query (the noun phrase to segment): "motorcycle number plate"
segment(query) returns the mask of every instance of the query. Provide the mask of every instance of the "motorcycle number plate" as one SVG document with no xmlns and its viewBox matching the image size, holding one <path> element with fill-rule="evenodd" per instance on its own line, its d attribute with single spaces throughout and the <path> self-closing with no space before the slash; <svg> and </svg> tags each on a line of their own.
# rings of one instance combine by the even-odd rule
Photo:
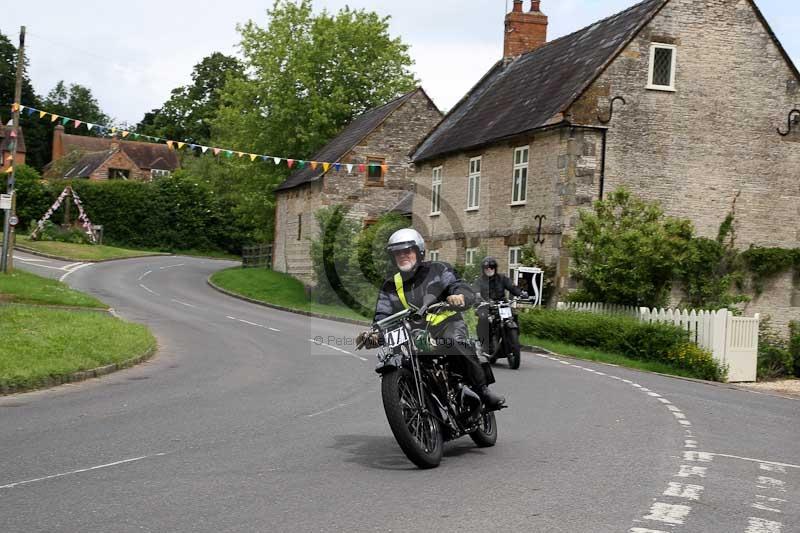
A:
<svg viewBox="0 0 800 533">
<path fill-rule="evenodd" d="M 387 346 L 391 348 L 397 347 L 407 343 L 409 339 L 407 330 L 404 328 L 399 328 L 394 330 L 390 331 L 385 334 L 385 341 Z"/>
<path fill-rule="evenodd" d="M 500 307 L 499 310 L 499 314 L 502 319 L 512 318 L 512 312 L 510 308 L 506 307 Z"/>
</svg>

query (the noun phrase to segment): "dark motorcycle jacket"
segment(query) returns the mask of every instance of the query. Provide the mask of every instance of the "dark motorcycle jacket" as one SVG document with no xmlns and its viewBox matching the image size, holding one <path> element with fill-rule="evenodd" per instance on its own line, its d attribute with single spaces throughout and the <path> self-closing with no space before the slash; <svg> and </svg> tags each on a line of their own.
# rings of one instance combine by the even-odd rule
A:
<svg viewBox="0 0 800 533">
<path fill-rule="evenodd" d="M 505 299 L 506 295 L 506 290 L 515 296 L 519 296 L 523 291 L 513 285 L 509 277 L 498 273 L 491 277 L 483 275 L 479 278 L 476 289 L 480 294 L 481 299 L 488 301 L 496 301 Z"/>
<path fill-rule="evenodd" d="M 441 262 L 423 262 L 413 271 L 406 273 L 401 273 L 404 297 L 408 303 L 418 307 L 422 306 L 425 296 L 429 294 L 435 297 L 437 302 L 445 301 L 448 296 L 459 294 L 465 296 L 465 306 L 472 306 L 476 298 L 472 288 L 460 278 L 451 265 Z M 374 320 L 378 321 L 405 309 L 398 293 L 395 278 L 390 278 L 384 282 L 377 300 Z M 461 313 L 454 313 L 448 321 L 461 319 Z"/>
</svg>

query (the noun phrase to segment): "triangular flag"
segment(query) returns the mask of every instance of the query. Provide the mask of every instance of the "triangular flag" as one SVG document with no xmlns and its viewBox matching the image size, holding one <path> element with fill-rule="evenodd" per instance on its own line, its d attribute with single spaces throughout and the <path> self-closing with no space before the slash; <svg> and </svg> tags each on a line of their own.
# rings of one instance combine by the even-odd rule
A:
<svg viewBox="0 0 800 533">
<path fill-rule="evenodd" d="M 51 114 L 51 122 L 55 122 L 60 116 L 55 114 Z"/>
<path fill-rule="evenodd" d="M 346 168 L 348 173 L 352 173 L 354 164 L 346 164 Z"/>
<path fill-rule="evenodd" d="M 359 164 L 358 167 L 358 171 L 361 172 L 365 172 L 366 170 L 366 165 L 362 164 Z"/>
<path fill-rule="evenodd" d="M 47 113 L 44 111 L 39 111 L 39 117 L 40 119 L 44 117 Z"/>
<path fill-rule="evenodd" d="M 177 142 L 178 149 L 182 149 L 185 145 L 187 143 L 181 142 Z"/>
<path fill-rule="evenodd" d="M 225 154 L 228 158 L 231 158 L 233 155 L 235 153 L 229 150 L 227 150 L 226 149 Z"/>
<path fill-rule="evenodd" d="M 274 157 L 272 158 L 275 165 L 279 165 L 281 160 L 282 159 L 278 157 Z"/>
<path fill-rule="evenodd" d="M 316 161 L 312 161 L 311 160 L 310 165 L 313 171 L 314 170 L 316 169 L 318 163 Z"/>
<path fill-rule="evenodd" d="M 243 157 L 245 155 L 244 152 L 236 152 L 239 158 Z"/>
<path fill-rule="evenodd" d="M 201 146 L 201 151 L 204 155 L 207 152 L 208 148 L 207 146 Z"/>
<path fill-rule="evenodd" d="M 63 117 L 62 120 L 62 125 L 66 126 L 70 119 L 66 117 Z"/>
<path fill-rule="evenodd" d="M 270 157 L 268 156 L 263 155 L 259 157 L 261 158 L 261 160 L 265 162 L 269 161 Z"/>
<path fill-rule="evenodd" d="M 293 159 L 286 159 L 288 168 L 292 168 L 295 162 Z"/>
<path fill-rule="evenodd" d="M 330 163 L 324 163 L 322 164 L 323 168 L 323 171 L 326 172 L 328 171 L 330 167 Z"/>
<path fill-rule="evenodd" d="M 90 132 L 94 126 L 94 124 L 88 123 L 87 124 L 87 128 Z"/>
<path fill-rule="evenodd" d="M 28 107 L 25 110 L 26 112 L 29 116 L 33 114 L 35 111 L 35 109 Z"/>
<path fill-rule="evenodd" d="M 125 138 L 131 133 L 128 131 L 123 131 L 122 133 L 122 137 Z"/>
<path fill-rule="evenodd" d="M 220 152 L 220 149 L 218 148 L 213 148 L 213 152 L 215 156 L 218 156 Z"/>
<path fill-rule="evenodd" d="M 298 167 L 299 169 L 303 169 L 305 167 L 306 161 L 302 160 L 300 160 L 296 163 L 298 163 Z"/>
<path fill-rule="evenodd" d="M 77 128 L 81 125 L 82 122 L 79 120 L 74 120 L 74 127 Z"/>
<path fill-rule="evenodd" d="M 335 163 L 334 166 L 335 171 L 338 172 L 339 172 L 341 168 L 341 164 L 339 163 Z"/>
<path fill-rule="evenodd" d="M 173 141 L 169 140 L 165 142 L 166 143 L 169 149 L 173 149 Z"/>
<path fill-rule="evenodd" d="M 9 174 L 13 172 L 14 169 L 13 166 L 9 166 L 5 171 L 5 173 Z"/>
<path fill-rule="evenodd" d="M 251 162 L 256 160 L 255 159 L 258 157 L 256 154 L 249 154 L 249 156 L 251 160 Z"/>
<path fill-rule="evenodd" d="M 111 129 L 111 133 L 114 134 L 117 130 L 117 128 L 116 127 L 112 127 Z"/>
<path fill-rule="evenodd" d="M 132 135 L 134 139 L 137 139 L 141 136 L 137 133 L 133 133 Z"/>
<path fill-rule="evenodd" d="M 16 130 L 14 129 L 12 129 L 10 133 L 10 138 L 16 138 L 17 136 Z"/>
<path fill-rule="evenodd" d="M 12 112 L 16 112 L 19 107 L 20 107 L 19 104 L 15 103 L 13 103 L 11 107 Z"/>
</svg>

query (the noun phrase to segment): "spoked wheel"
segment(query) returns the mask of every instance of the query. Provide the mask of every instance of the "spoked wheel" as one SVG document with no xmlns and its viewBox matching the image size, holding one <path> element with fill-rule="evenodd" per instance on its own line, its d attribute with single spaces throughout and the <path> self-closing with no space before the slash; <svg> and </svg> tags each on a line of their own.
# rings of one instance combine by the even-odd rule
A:
<svg viewBox="0 0 800 533">
<path fill-rule="evenodd" d="M 420 405 L 413 374 L 407 369 L 402 368 L 382 376 L 382 397 L 384 408 L 392 433 L 406 456 L 416 465 L 421 468 L 432 468 L 438 466 L 441 460 L 443 448 L 443 436 L 438 420 L 431 415 L 427 405 Z"/>
<path fill-rule="evenodd" d="M 514 369 L 518 369 L 520 366 L 521 359 L 519 339 L 519 332 L 515 329 L 509 329 L 506 334 L 507 342 L 508 340 L 506 348 L 508 354 L 507 356 L 509 368 Z"/>
<path fill-rule="evenodd" d="M 495 445 L 498 436 L 495 414 L 494 410 L 483 414 L 481 427 L 477 430 L 469 434 L 469 435 L 478 447 L 490 447 Z"/>
</svg>

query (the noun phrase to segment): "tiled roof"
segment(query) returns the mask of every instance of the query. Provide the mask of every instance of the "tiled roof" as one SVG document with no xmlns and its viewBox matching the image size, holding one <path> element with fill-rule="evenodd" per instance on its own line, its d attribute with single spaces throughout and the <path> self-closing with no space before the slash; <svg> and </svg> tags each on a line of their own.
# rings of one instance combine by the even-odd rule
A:
<svg viewBox="0 0 800 533">
<path fill-rule="evenodd" d="M 112 156 L 116 152 L 113 150 L 104 150 L 106 151 L 88 153 L 80 159 L 64 173 L 63 178 L 70 179 L 89 178 L 93 172 Z"/>
<path fill-rule="evenodd" d="M 407 192 L 399 202 L 393 207 L 388 211 L 391 213 L 397 213 L 408 216 L 412 215 L 413 210 L 413 206 L 414 192 Z"/>
<path fill-rule="evenodd" d="M 126 153 L 140 169 L 151 169 L 176 170 L 180 166 L 177 154 L 174 150 L 170 150 L 166 145 L 161 144 L 96 137 L 67 134 L 62 134 L 62 140 L 65 154 L 75 151 L 86 152 L 98 152 L 111 149 L 112 142 L 118 143 L 121 150 Z"/>
<path fill-rule="evenodd" d="M 422 88 L 418 88 L 386 104 L 368 111 L 358 116 L 333 139 L 314 155 L 310 160 L 325 162 L 336 163 L 363 139 L 380 125 L 384 120 Z M 293 173 L 282 184 L 276 188 L 277 191 L 290 189 L 318 179 L 324 172 L 320 165 L 314 170 L 308 164 L 304 168 Z"/>
<path fill-rule="evenodd" d="M 477 147 L 561 121 L 560 116 L 604 70 L 617 55 L 659 11 L 669 0 L 646 0 L 637 5 L 576 32 L 550 42 L 532 51 L 507 61 L 499 61 L 454 108 L 417 148 L 411 158 L 417 162 L 450 153 Z"/>
</svg>

